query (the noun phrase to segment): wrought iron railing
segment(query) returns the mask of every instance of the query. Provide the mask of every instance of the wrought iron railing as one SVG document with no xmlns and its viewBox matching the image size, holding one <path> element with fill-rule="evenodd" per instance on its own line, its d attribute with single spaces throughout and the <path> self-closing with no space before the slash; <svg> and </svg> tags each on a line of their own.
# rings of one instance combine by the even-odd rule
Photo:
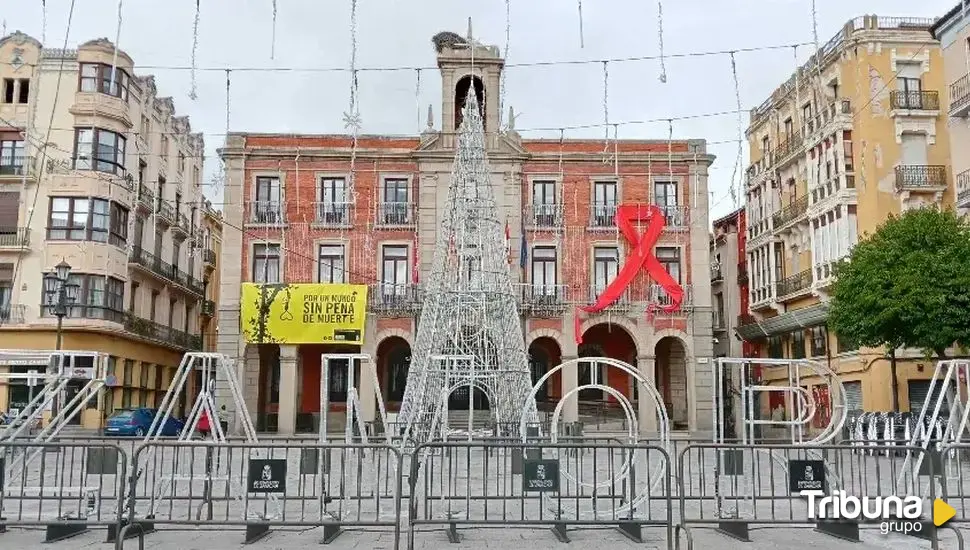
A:
<svg viewBox="0 0 970 550">
<path fill-rule="evenodd" d="M 201 350 L 201 336 L 189 334 L 183 331 L 162 325 L 156 322 L 138 317 L 130 313 L 124 313 L 123 318 L 125 329 L 139 336 L 181 349 L 195 351 Z"/>
<path fill-rule="evenodd" d="M 970 105 L 970 74 L 966 74 L 954 82 L 950 84 L 949 90 L 950 96 L 950 112 L 952 113 L 961 111 Z"/>
<path fill-rule="evenodd" d="M 781 280 L 776 283 L 776 296 L 780 298 L 786 296 L 793 295 L 810 288 L 812 283 L 812 269 L 807 269 Z"/>
<path fill-rule="evenodd" d="M 412 284 L 404 284 L 384 283 L 371 285 L 368 291 L 368 308 L 375 313 L 386 316 L 408 316 L 420 312 L 421 303 L 419 286 Z"/>
<path fill-rule="evenodd" d="M 523 312 L 537 316 L 548 315 L 558 315 L 565 311 L 568 305 L 568 285 L 533 283 L 520 283 L 518 287 L 519 293 L 519 302 Z"/>
<path fill-rule="evenodd" d="M 202 282 L 190 275 L 182 271 L 175 266 L 163 260 L 141 248 L 137 246 L 133 248 L 129 258 L 130 261 L 169 281 L 173 282 L 187 289 L 193 293 L 199 295 L 203 294 L 203 286 Z"/>
<path fill-rule="evenodd" d="M 957 207 L 970 207 L 970 168 L 957 175 L 956 179 Z"/>
<path fill-rule="evenodd" d="M 617 208 L 617 204 L 612 202 L 604 203 L 593 202 L 590 206 L 590 217 L 589 226 L 595 228 L 608 228 L 615 226 L 615 219 Z"/>
<path fill-rule="evenodd" d="M 556 203 L 531 203 L 526 210 L 526 224 L 535 227 L 560 227 L 563 222 L 563 205 Z"/>
<path fill-rule="evenodd" d="M 215 312 L 216 306 L 215 302 L 211 300 L 203 300 L 201 306 L 201 314 L 204 316 L 210 317 L 214 316 Z"/>
<path fill-rule="evenodd" d="M 413 212 L 414 208 L 414 204 L 409 202 L 383 202 L 377 205 L 377 217 L 376 221 L 377 225 L 388 226 L 409 226 L 415 223 Z M 349 204 L 348 206 L 348 218 L 349 216 Z"/>
<path fill-rule="evenodd" d="M 772 220 L 775 231 L 776 230 L 806 214 L 809 203 L 809 196 L 805 195 L 792 202 L 787 206 L 774 214 Z"/>
<path fill-rule="evenodd" d="M 711 282 L 723 281 L 723 277 L 721 265 L 716 263 L 712 263 L 710 268 L 711 270 Z"/>
<path fill-rule="evenodd" d="M 203 260 L 205 265 L 214 267 L 216 263 L 216 254 L 214 250 L 210 249 L 205 249 L 203 252 Z"/>
<path fill-rule="evenodd" d="M 138 189 L 138 200 L 140 205 L 151 211 L 155 203 L 155 195 L 148 187 L 143 184 L 139 184 Z"/>
<path fill-rule="evenodd" d="M 0 176 L 22 176 L 30 173 L 33 162 L 32 158 L 22 154 L 0 157 Z"/>
<path fill-rule="evenodd" d="M 946 167 L 942 165 L 900 165 L 895 168 L 895 185 L 897 191 L 915 189 L 942 187 L 946 187 Z"/>
<path fill-rule="evenodd" d="M 285 219 L 283 205 L 280 201 L 250 201 L 247 203 L 248 209 L 248 214 L 247 218 L 249 224 L 264 225 L 282 225 Z"/>
<path fill-rule="evenodd" d="M 315 202 L 315 224 L 323 226 L 347 226 L 351 225 L 352 203 L 348 202 L 328 202 Z"/>
<path fill-rule="evenodd" d="M 908 91 L 896 90 L 890 92 L 890 103 L 892 109 L 929 110 L 931 111 L 939 109 L 939 95 L 937 91 Z"/>
<path fill-rule="evenodd" d="M 5 325 L 22 324 L 26 322 L 26 305 L 20 304 L 4 304 L 0 306 L 0 325 Z"/>
<path fill-rule="evenodd" d="M 158 203 L 157 216 L 160 221 L 164 221 L 170 224 L 175 223 L 175 211 L 172 205 L 163 200 Z"/>
</svg>

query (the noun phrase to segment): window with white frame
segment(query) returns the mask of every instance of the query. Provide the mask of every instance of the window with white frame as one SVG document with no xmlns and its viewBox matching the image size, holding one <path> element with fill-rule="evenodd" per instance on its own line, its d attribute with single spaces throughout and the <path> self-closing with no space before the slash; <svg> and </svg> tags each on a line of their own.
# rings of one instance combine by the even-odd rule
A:
<svg viewBox="0 0 970 550">
<path fill-rule="evenodd" d="M 532 271 L 531 275 L 532 285 L 532 293 L 535 295 L 555 295 L 557 280 L 557 255 L 556 248 L 551 246 L 535 246 L 532 252 Z"/>
<path fill-rule="evenodd" d="M 532 183 L 532 213 L 535 225 L 542 227 L 552 227 L 558 225 L 556 215 L 557 211 L 556 182 L 553 180 L 534 180 Z"/>
<path fill-rule="evenodd" d="M 404 178 L 385 178 L 383 185 L 383 200 L 381 206 L 381 222 L 388 225 L 404 225 L 410 223 L 409 208 L 409 190 L 408 179 Z"/>
<path fill-rule="evenodd" d="M 275 224 L 282 223 L 282 212 L 281 189 L 280 178 L 273 176 L 261 176 L 256 178 L 255 199 L 255 207 L 253 210 L 253 222 L 265 224 Z"/>
<path fill-rule="evenodd" d="M 253 247 L 252 280 L 257 283 L 265 283 L 269 284 L 280 283 L 280 273 L 281 249 L 279 244 L 275 243 L 256 243 Z"/>
<path fill-rule="evenodd" d="M 382 270 L 381 274 L 382 288 L 382 292 L 386 295 L 404 296 L 408 287 L 408 277 L 409 273 L 408 264 L 408 247 L 405 245 L 382 245 Z"/>
<path fill-rule="evenodd" d="M 317 211 L 317 222 L 331 224 L 342 224 L 346 223 L 349 217 L 348 212 L 347 188 L 345 179 L 341 177 L 326 177 L 320 179 L 319 192 L 319 199 Z"/>
<path fill-rule="evenodd" d="M 346 271 L 345 266 L 345 250 L 343 245 L 335 244 L 320 244 L 318 250 L 318 282 L 323 283 L 346 283 L 345 275 Z"/>
<path fill-rule="evenodd" d="M 597 296 L 603 292 L 615 278 L 618 272 L 619 258 L 619 251 L 617 247 L 594 247 L 593 262 L 593 292 Z"/>
<path fill-rule="evenodd" d="M 591 226 L 596 227 L 611 227 L 614 223 L 616 212 L 618 193 L 616 181 L 596 181 L 593 186 L 593 192 L 592 215 Z"/>
</svg>

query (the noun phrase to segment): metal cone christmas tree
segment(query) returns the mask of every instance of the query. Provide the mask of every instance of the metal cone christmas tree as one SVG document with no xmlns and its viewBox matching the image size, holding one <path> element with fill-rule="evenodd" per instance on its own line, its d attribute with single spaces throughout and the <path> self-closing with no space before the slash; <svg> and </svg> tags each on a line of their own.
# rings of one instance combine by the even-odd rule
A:
<svg viewBox="0 0 970 550">
<path fill-rule="evenodd" d="M 448 200 L 437 236 L 431 271 L 427 283 L 399 420 L 407 426 L 407 436 L 414 444 L 423 441 L 446 422 L 449 397 L 454 390 L 468 392 L 469 409 L 477 391 L 485 395 L 493 418 L 508 434 L 517 434 L 520 421 L 534 422 L 537 416 L 535 401 L 530 396 L 532 386 L 523 333 L 510 272 L 505 234 L 494 198 L 486 152 L 483 120 L 475 93 L 470 89 L 463 110 L 462 123 L 459 130 Z"/>
</svg>

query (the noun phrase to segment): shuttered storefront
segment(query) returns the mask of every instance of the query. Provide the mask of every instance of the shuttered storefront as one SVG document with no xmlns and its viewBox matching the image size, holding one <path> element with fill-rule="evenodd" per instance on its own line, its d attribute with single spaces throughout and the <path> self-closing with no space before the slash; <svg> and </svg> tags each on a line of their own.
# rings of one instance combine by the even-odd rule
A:
<svg viewBox="0 0 970 550">
<path fill-rule="evenodd" d="M 936 404 L 937 398 L 942 392 L 942 384 L 937 384 L 933 397 L 929 399 L 930 380 L 910 380 L 908 384 L 908 392 L 910 407 L 910 411 L 914 414 L 918 415 L 924 406 L 932 407 L 926 412 L 931 415 Z M 941 409 L 941 413 L 948 412 L 948 405 L 946 402 Z"/>
<path fill-rule="evenodd" d="M 847 414 L 851 415 L 854 413 L 858 413 L 863 411 L 863 403 L 862 386 L 861 382 L 855 381 L 857 382 L 845 382 L 844 385 L 846 396 L 846 410 Z"/>
</svg>

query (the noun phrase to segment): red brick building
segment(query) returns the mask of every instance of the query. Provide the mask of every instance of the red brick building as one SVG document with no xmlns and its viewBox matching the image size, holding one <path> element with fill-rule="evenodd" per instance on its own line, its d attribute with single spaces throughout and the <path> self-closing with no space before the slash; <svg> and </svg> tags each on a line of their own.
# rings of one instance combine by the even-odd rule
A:
<svg viewBox="0 0 970 550">
<path fill-rule="evenodd" d="M 610 158 L 604 162 L 604 141 L 523 139 L 513 128 L 495 132 L 499 125 L 498 89 L 504 63 L 496 48 L 475 43 L 436 52 L 442 79 L 441 126 L 412 137 L 359 136 L 351 170 L 351 137 L 344 135 L 231 134 L 222 153 L 227 165 L 219 351 L 240 359 L 249 409 L 284 433 L 311 428 L 319 414 L 320 354 L 327 351 L 367 352 L 377 363 L 382 393 L 392 411 L 401 399 L 421 302 L 420 287 L 431 268 L 438 224 L 445 208 L 461 102 L 472 83 L 482 100 L 495 199 L 508 227 L 511 273 L 518 286 L 526 340 L 535 380 L 551 367 L 570 357 L 607 355 L 634 364 L 659 387 L 676 428 L 707 431 L 710 425 L 710 364 L 712 338 L 709 266 L 707 169 L 713 160 L 702 140 L 673 141 L 625 140 L 610 144 Z M 370 284 L 368 318 L 363 349 L 322 345 L 246 345 L 239 331 L 239 284 L 247 282 L 342 282 Z M 654 310 L 669 301 L 664 291 L 642 272 L 619 300 L 601 314 L 580 314 L 581 345 L 574 330 L 576 307 L 591 304 L 621 268 L 630 248 L 613 223 L 617 204 L 652 203 L 663 209 L 668 223 L 653 251 L 664 267 L 686 289 L 683 304 L 673 312 Z M 539 394 L 540 401 L 552 402 L 565 392 L 557 375 Z M 580 401 L 604 410 L 611 401 L 598 391 L 581 393 Z M 627 395 L 634 393 L 630 377 L 608 373 L 607 382 Z M 584 408 L 573 402 L 565 408 L 565 420 L 576 420 Z M 345 396 L 333 385 L 330 400 L 338 410 Z M 384 282 L 409 287 L 408 292 L 387 291 Z M 590 380 L 590 372 L 579 372 L 579 385 Z"/>
</svg>

